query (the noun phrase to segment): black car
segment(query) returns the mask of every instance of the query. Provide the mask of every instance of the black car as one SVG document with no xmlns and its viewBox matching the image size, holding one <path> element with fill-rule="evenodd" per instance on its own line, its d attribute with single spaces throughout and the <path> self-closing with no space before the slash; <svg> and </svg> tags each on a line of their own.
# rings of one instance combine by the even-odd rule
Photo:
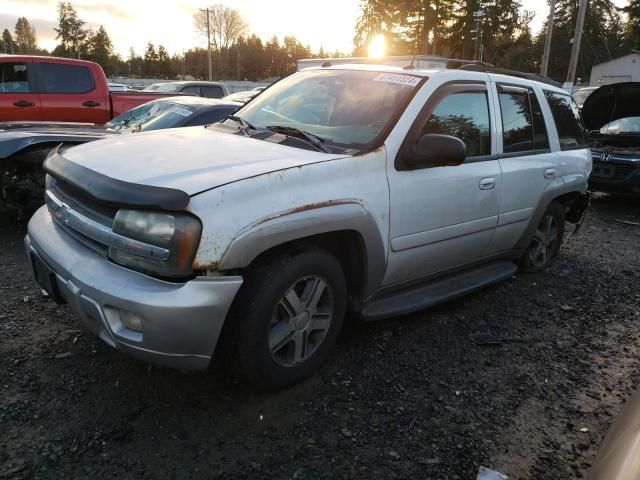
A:
<svg viewBox="0 0 640 480">
<path fill-rule="evenodd" d="M 594 190 L 616 193 L 640 194 L 640 82 L 629 82 L 603 86 L 591 94 L 585 102 L 582 111 L 584 123 L 591 132 L 591 146 L 593 157 L 593 170 L 589 180 L 590 187 Z"/>
<path fill-rule="evenodd" d="M 42 164 L 51 149 L 58 147 L 64 148 L 116 135 L 124 135 L 161 129 L 206 125 L 217 122 L 232 114 L 242 105 L 241 103 L 190 96 L 181 96 L 157 99 L 139 106 L 115 118 L 110 122 L 102 126 L 89 124 L 62 122 L 0 122 L 0 203 L 27 211 L 31 211 L 42 204 L 44 180 Z"/>
</svg>

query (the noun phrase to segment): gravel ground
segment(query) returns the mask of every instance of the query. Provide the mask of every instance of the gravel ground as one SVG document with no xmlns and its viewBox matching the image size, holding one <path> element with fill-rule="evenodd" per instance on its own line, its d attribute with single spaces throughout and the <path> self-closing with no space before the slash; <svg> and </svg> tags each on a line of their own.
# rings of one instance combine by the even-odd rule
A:
<svg viewBox="0 0 640 480">
<path fill-rule="evenodd" d="M 304 384 L 275 394 L 258 394 L 232 382 L 217 368 L 207 373 L 189 373 L 148 366 L 109 348 L 86 332 L 65 307 L 57 307 L 42 297 L 24 266 L 18 225 L 5 218 L 0 227 L 0 478 L 101 478 L 366 479 L 423 478 L 473 479 L 482 465 L 508 474 L 510 478 L 563 479 L 584 477 L 611 421 L 640 380 L 640 227 L 618 221 L 640 222 L 640 202 L 603 196 L 596 198 L 581 234 L 568 240 L 555 264 L 545 274 L 523 275 L 463 299 L 415 315 L 374 323 L 348 322 L 330 363 Z M 489 330 L 499 335 L 502 345 L 478 346 L 468 335 Z"/>
</svg>

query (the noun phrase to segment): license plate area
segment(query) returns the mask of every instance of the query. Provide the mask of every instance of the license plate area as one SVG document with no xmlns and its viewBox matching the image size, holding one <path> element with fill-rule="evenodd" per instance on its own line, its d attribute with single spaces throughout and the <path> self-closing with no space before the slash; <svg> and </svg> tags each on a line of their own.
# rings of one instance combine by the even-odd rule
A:
<svg viewBox="0 0 640 480">
<path fill-rule="evenodd" d="M 31 259 L 36 279 L 39 284 L 57 304 L 62 304 L 66 302 L 61 295 L 58 287 L 56 275 L 48 265 L 38 256 L 32 253 L 31 255 Z"/>
</svg>

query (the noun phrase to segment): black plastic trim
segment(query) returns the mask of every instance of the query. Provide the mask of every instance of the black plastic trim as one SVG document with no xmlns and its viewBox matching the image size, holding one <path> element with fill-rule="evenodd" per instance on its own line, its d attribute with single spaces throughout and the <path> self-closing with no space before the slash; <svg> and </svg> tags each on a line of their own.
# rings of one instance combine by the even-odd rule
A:
<svg viewBox="0 0 640 480">
<path fill-rule="evenodd" d="M 190 197 L 186 192 L 175 189 L 137 184 L 115 179 L 99 173 L 76 163 L 72 162 L 56 152 L 50 155 L 44 163 L 44 171 L 58 180 L 105 204 L 117 207 L 152 209 L 175 211 L 182 211 L 189 205 Z"/>
</svg>

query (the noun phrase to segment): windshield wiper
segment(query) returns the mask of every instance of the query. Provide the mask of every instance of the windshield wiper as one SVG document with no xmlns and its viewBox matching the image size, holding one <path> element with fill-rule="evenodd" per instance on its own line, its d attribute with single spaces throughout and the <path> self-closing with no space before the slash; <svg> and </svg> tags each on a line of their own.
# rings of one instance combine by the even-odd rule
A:
<svg viewBox="0 0 640 480">
<path fill-rule="evenodd" d="M 275 133 L 280 133 L 289 136 L 304 140 L 316 148 L 316 149 L 325 153 L 332 153 L 330 149 L 324 145 L 325 139 L 308 132 L 299 129 L 294 127 L 275 125 L 272 126 L 266 126 L 265 128 Z"/>
<path fill-rule="evenodd" d="M 253 125 L 241 117 L 232 114 L 227 116 L 224 120 L 232 120 L 240 125 L 240 131 L 246 136 L 250 136 L 249 130 L 257 130 Z"/>
</svg>

